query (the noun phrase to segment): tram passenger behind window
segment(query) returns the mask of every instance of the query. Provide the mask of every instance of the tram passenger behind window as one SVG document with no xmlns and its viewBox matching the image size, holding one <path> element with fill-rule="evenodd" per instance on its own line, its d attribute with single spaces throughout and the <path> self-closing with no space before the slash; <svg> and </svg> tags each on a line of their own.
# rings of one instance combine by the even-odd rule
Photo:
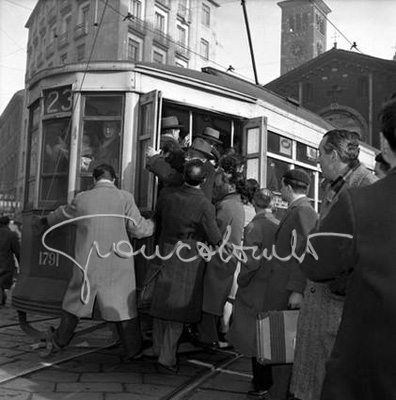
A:
<svg viewBox="0 0 396 400">
<path fill-rule="evenodd" d="M 69 157 L 69 151 L 68 146 L 65 140 L 64 140 L 60 134 L 56 139 L 56 140 L 53 144 L 47 143 L 45 146 L 44 171 L 45 172 L 63 172 L 67 170 L 67 164 Z"/>
<path fill-rule="evenodd" d="M 101 164 L 106 163 L 111 165 L 115 169 L 116 173 L 119 171 L 119 159 L 120 137 L 120 127 L 118 122 L 112 121 L 106 121 L 103 123 L 103 127 L 102 134 L 99 140 L 99 145 L 94 149 L 93 156 L 93 162 L 91 163 L 90 170 Z"/>
<path fill-rule="evenodd" d="M 83 137 L 81 153 L 81 170 L 84 171 L 88 171 L 90 167 L 90 165 L 93 160 L 93 155 L 94 149 L 91 143 L 91 138 L 89 135 L 85 134 L 84 133 Z"/>
</svg>

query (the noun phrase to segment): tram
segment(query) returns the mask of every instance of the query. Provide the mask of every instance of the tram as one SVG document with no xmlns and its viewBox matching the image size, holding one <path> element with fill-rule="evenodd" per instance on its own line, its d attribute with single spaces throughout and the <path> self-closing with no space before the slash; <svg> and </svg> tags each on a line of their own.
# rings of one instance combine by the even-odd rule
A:
<svg viewBox="0 0 396 400">
<path fill-rule="evenodd" d="M 335 127 L 317 115 L 301 107 L 292 99 L 284 98 L 261 87 L 210 67 L 197 71 L 161 64 L 118 62 L 93 62 L 88 69 L 85 64 L 73 64 L 41 71 L 29 81 L 26 91 L 26 101 L 29 115 L 27 133 L 25 192 L 24 196 L 21 271 L 12 296 L 12 304 L 26 325 L 26 313 L 35 312 L 52 315 L 60 315 L 63 296 L 71 275 L 72 261 L 43 245 L 40 235 L 35 234 L 32 224 L 34 217 L 46 215 L 60 205 L 70 201 L 78 192 L 88 189 L 92 183 L 92 169 L 98 161 L 111 163 L 116 169 L 119 188 L 132 192 L 142 214 L 149 215 L 155 206 L 157 187 L 156 177 L 145 169 L 145 154 L 148 146 L 158 147 L 161 118 L 175 115 L 183 127 L 182 134 L 189 137 L 190 142 L 208 126 L 219 131 L 223 146 L 220 153 L 231 146 L 246 158 L 245 172 L 247 178 L 254 178 L 263 186 L 279 192 L 281 176 L 290 168 L 302 168 L 310 174 L 312 181 L 309 196 L 316 210 L 321 197 L 320 172 L 316 160 L 316 151 L 323 134 Z M 69 224 L 51 232 L 47 239 L 48 246 L 73 255 L 74 227 Z M 98 158 L 92 156 L 92 149 L 99 146 L 105 134 L 114 138 L 110 151 Z M 374 168 L 374 149 L 362 145 L 361 160 L 370 170 Z M 142 280 L 145 266 L 144 260 L 135 259 L 137 285 Z M 283 206 L 279 196 L 278 207 Z"/>
</svg>

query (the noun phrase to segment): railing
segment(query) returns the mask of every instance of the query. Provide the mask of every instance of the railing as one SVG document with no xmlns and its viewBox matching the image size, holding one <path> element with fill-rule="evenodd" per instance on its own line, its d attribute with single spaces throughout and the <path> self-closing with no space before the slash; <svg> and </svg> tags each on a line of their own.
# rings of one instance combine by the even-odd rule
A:
<svg viewBox="0 0 396 400">
<path fill-rule="evenodd" d="M 154 36 L 153 40 L 158 44 L 167 47 L 169 47 L 169 44 L 171 40 L 170 36 L 159 30 L 155 29 L 154 32 Z"/>
<path fill-rule="evenodd" d="M 191 51 L 189 47 L 182 43 L 176 43 L 176 53 L 177 53 L 182 56 L 186 58 L 190 58 L 190 55 Z"/>
<path fill-rule="evenodd" d="M 88 31 L 88 26 L 87 22 L 82 22 L 84 23 L 79 24 L 74 27 L 74 39 L 76 39 L 82 36 L 87 35 Z"/>
<path fill-rule="evenodd" d="M 60 34 L 58 37 L 58 48 L 61 48 L 65 46 L 69 43 L 68 36 L 68 32 L 67 32 Z"/>
<path fill-rule="evenodd" d="M 183 4 L 179 3 L 178 5 L 177 14 L 187 22 L 190 22 L 191 20 L 191 10 L 188 8 Z"/>
<path fill-rule="evenodd" d="M 133 30 L 139 33 L 146 34 L 147 30 L 147 23 L 144 21 L 136 17 L 132 16 L 129 20 L 129 23 L 128 28 Z"/>
</svg>

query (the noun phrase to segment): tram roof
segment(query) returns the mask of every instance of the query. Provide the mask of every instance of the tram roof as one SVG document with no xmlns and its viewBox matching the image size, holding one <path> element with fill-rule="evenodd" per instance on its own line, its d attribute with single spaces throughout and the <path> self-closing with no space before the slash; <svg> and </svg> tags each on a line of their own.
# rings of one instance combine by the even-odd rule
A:
<svg viewBox="0 0 396 400">
<path fill-rule="evenodd" d="M 137 68 L 141 67 L 159 71 L 176 76 L 192 79 L 213 85 L 221 86 L 225 89 L 240 93 L 269 103 L 273 106 L 277 107 L 319 126 L 327 130 L 334 129 L 332 124 L 313 112 L 303 107 L 299 104 L 298 100 L 282 96 L 264 87 L 234 76 L 230 74 L 211 67 L 205 67 L 200 71 L 174 66 L 163 64 L 144 62 L 135 64 Z"/>
</svg>

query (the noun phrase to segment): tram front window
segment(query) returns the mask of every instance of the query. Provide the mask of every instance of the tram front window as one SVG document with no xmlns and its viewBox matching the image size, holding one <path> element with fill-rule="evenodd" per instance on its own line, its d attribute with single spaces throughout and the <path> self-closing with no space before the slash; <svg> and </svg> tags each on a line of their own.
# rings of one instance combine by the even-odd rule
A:
<svg viewBox="0 0 396 400">
<path fill-rule="evenodd" d="M 80 159 L 80 182 L 79 191 L 87 190 L 92 184 L 92 172 L 95 167 L 103 163 L 109 164 L 113 166 L 119 178 L 121 163 L 120 153 L 121 154 L 122 110 L 123 96 L 115 96 L 109 95 L 103 96 L 89 95 L 85 97 L 84 118 L 82 136 L 80 139 L 79 155 Z"/>
<path fill-rule="evenodd" d="M 42 169 L 42 177 L 40 191 L 40 198 L 42 202 L 55 200 L 61 202 L 67 201 L 67 191 L 69 163 L 70 141 L 70 119 L 63 119 L 49 120 L 43 122 L 43 148 Z"/>
</svg>

